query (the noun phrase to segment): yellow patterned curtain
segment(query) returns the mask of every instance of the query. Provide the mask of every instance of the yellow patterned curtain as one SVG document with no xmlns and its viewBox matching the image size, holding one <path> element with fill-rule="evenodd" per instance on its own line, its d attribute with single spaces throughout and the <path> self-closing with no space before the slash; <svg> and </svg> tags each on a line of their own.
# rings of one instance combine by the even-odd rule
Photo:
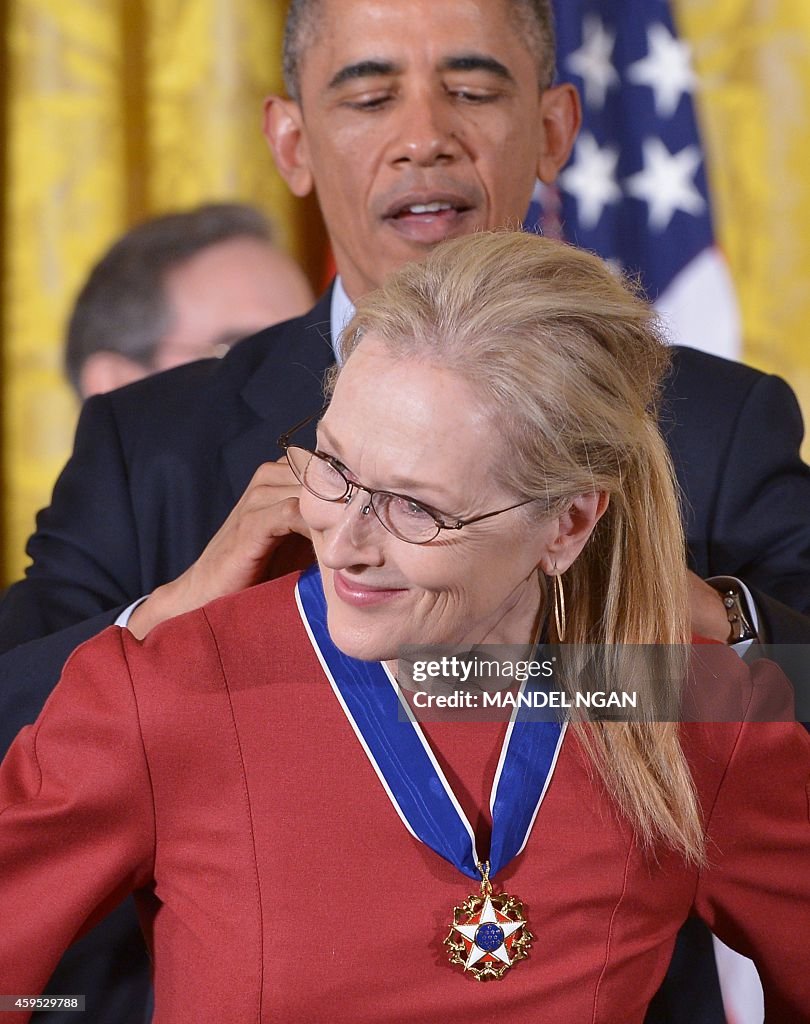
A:
<svg viewBox="0 0 810 1024">
<path fill-rule="evenodd" d="M 706 148 L 719 240 L 728 257 L 740 301 L 743 320 L 745 361 L 786 378 L 798 392 L 806 423 L 810 425 L 810 286 L 810 189 L 807 185 L 807 169 L 810 164 L 810 4 L 805 0 L 674 0 L 674 10 L 681 32 L 691 41 L 701 86 L 697 98 Z M 810 460 L 810 445 L 806 440 L 804 454 Z"/>
<path fill-rule="evenodd" d="M 8 578 L 17 577 L 23 563 L 22 548 L 33 523 L 33 509 L 42 505 L 68 449 L 74 417 L 72 400 L 62 380 L 60 339 L 67 302 L 89 262 L 124 223 L 125 185 L 120 173 L 124 151 L 117 80 L 120 63 L 121 36 L 116 13 L 107 6 L 49 0 L 9 2 L 6 6 L 6 72 L 4 253 L 2 348 L 3 473 L 5 570 Z"/>
<path fill-rule="evenodd" d="M 207 200 L 233 198 L 256 203 L 270 213 L 279 230 L 280 241 L 303 261 L 317 281 L 323 251 L 317 224 L 310 226 L 311 209 L 293 201 L 275 172 L 260 131 L 263 95 L 281 87 L 280 56 L 285 0 L 0 0 L 4 58 L 0 64 L 5 188 L 0 227 L 2 241 L 3 297 L 0 341 L 2 421 L 2 582 L 19 577 L 25 565 L 24 544 L 32 529 L 35 510 L 47 504 L 54 478 L 69 453 L 77 407 L 62 377 L 61 357 L 65 320 L 78 287 L 104 248 L 127 227 L 149 215 Z"/>
</svg>

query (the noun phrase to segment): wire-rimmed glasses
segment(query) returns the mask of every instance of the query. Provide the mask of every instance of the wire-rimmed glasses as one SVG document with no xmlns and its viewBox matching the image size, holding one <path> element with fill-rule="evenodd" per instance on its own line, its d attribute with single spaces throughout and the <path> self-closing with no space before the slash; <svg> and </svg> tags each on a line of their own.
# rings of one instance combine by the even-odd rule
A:
<svg viewBox="0 0 810 1024">
<path fill-rule="evenodd" d="M 349 478 L 345 467 L 334 457 L 290 443 L 289 438 L 321 414 L 317 413 L 297 424 L 279 439 L 278 444 L 284 451 L 289 465 L 299 483 L 313 495 L 325 501 L 350 503 L 356 492 L 363 491 L 367 496 L 360 513 L 366 516 L 372 511 L 386 530 L 399 539 L 412 544 L 425 544 L 435 539 L 442 530 L 460 530 L 466 526 L 488 519 L 529 503 L 536 499 L 526 499 L 504 508 L 466 519 L 450 517 L 436 509 L 405 495 L 389 491 L 369 488 Z"/>
</svg>

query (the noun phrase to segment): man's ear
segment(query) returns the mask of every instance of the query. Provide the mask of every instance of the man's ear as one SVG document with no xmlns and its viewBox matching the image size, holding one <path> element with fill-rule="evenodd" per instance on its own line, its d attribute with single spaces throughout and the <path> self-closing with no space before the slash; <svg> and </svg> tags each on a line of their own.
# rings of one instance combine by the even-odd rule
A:
<svg viewBox="0 0 810 1024">
<path fill-rule="evenodd" d="M 313 187 L 313 179 L 310 168 L 309 156 L 301 109 L 299 104 L 292 100 L 273 95 L 265 99 L 263 128 L 265 137 L 271 150 L 278 169 L 293 194 L 301 198 L 311 193 Z"/>
<path fill-rule="evenodd" d="M 82 400 L 97 394 L 102 394 L 141 379 L 149 375 L 150 370 L 138 362 L 116 352 L 100 350 L 87 357 L 79 372 L 79 383 Z"/>
<path fill-rule="evenodd" d="M 579 555 L 593 532 L 596 525 L 608 506 L 609 498 L 607 492 L 586 492 L 575 497 L 567 510 L 557 518 L 557 532 L 540 561 L 540 567 L 546 575 L 560 574 L 566 571 Z"/>
<path fill-rule="evenodd" d="M 578 92 L 572 84 L 566 83 L 545 90 L 540 99 L 543 130 L 542 138 L 543 148 L 538 158 L 537 176 L 546 184 L 552 184 L 569 157 L 582 122 L 582 111 Z"/>
</svg>

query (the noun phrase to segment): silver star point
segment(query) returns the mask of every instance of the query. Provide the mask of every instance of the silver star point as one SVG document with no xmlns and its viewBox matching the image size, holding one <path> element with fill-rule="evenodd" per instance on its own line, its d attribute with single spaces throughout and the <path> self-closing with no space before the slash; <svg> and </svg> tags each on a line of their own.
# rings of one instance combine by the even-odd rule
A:
<svg viewBox="0 0 810 1024">
<path fill-rule="evenodd" d="M 692 64 L 691 48 L 688 43 L 675 37 L 663 23 L 649 25 L 647 30 L 648 52 L 646 56 L 627 67 L 627 79 L 635 84 L 648 86 L 653 90 L 656 113 L 659 117 L 668 118 L 674 115 L 683 95 L 693 92 L 698 82 Z"/>
<path fill-rule="evenodd" d="M 700 215 L 706 210 L 706 202 L 693 181 L 703 159 L 698 146 L 688 146 L 672 155 L 662 141 L 655 137 L 648 137 L 642 144 L 644 168 L 624 181 L 624 186 L 628 194 L 647 203 L 649 228 L 655 232 L 663 234 L 677 210 L 696 216 Z"/>
<path fill-rule="evenodd" d="M 570 54 L 566 63 L 568 69 L 583 79 L 586 105 L 600 110 L 604 106 L 608 89 L 620 85 L 620 77 L 612 61 L 612 56 L 615 43 L 615 34 L 607 29 L 599 16 L 595 14 L 590 14 L 585 17 L 583 24 L 583 42 L 580 48 Z"/>
<path fill-rule="evenodd" d="M 563 189 L 576 199 L 580 225 L 585 229 L 592 229 L 596 227 L 606 207 L 621 201 L 622 192 L 616 178 L 619 155 L 618 148 L 609 146 L 600 148 L 594 136 L 586 132 L 577 140 L 574 161 L 560 176 L 560 183 Z"/>
<path fill-rule="evenodd" d="M 506 945 L 505 940 L 515 933 L 518 929 L 524 926 L 525 921 L 513 921 L 499 920 L 492 904 L 491 898 L 487 896 L 478 922 L 474 924 L 455 925 L 455 929 L 472 944 L 465 966 L 465 970 L 472 966 L 488 954 L 507 965 L 511 965 L 512 961 Z M 475 941 L 478 930 L 482 924 L 493 923 L 498 925 L 502 932 L 504 940 L 499 947 L 493 950 L 485 950 L 478 946 Z"/>
</svg>

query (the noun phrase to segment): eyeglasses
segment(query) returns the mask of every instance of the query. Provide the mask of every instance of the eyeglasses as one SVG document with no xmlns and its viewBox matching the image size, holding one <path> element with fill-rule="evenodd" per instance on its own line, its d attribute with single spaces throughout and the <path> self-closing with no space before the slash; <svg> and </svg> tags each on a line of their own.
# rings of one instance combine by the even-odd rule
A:
<svg viewBox="0 0 810 1024">
<path fill-rule="evenodd" d="M 360 511 L 365 517 L 372 511 L 386 530 L 399 539 L 412 544 L 425 544 L 435 539 L 442 530 L 460 530 L 466 526 L 488 519 L 527 504 L 536 499 L 526 499 L 510 506 L 464 520 L 448 517 L 437 510 L 403 494 L 370 488 L 348 478 L 345 467 L 334 457 L 289 443 L 290 437 L 322 414 L 317 413 L 294 426 L 278 440 L 279 447 L 284 450 L 289 466 L 297 479 L 312 495 L 329 502 L 350 504 L 356 491 L 363 491 L 368 496 Z"/>
</svg>

